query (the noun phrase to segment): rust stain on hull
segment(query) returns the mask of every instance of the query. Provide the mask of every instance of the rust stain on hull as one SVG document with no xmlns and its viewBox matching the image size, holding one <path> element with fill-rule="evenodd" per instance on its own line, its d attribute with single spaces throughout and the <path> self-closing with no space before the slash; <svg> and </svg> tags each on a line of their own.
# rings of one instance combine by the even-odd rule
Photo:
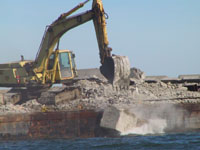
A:
<svg viewBox="0 0 200 150">
<path fill-rule="evenodd" d="M 77 137 L 84 138 L 101 136 L 105 136 L 108 132 L 104 129 L 99 126 L 100 124 L 100 120 L 102 116 L 102 112 L 88 111 L 74 111 L 70 112 L 52 112 L 27 114 L 22 114 L 8 115 L 0 116 L 0 139 L 27 139 L 54 138 L 73 138 Z"/>
<path fill-rule="evenodd" d="M 78 137 L 94 137 L 95 135 L 95 129 L 97 125 L 97 122 L 101 114 L 99 111 L 99 113 L 90 111 L 83 111 L 81 112 L 62 112 L 40 113 L 31 115 L 31 122 L 30 129 L 28 133 L 29 136 L 35 138 L 40 137 L 44 138 L 57 137 L 67 138 Z"/>
<path fill-rule="evenodd" d="M 14 114 L 0 115 L 0 140 L 21 139 L 34 139 L 55 138 L 83 138 L 100 137 L 109 136 L 107 137 L 119 136 L 119 132 L 115 130 L 107 129 L 100 127 L 100 122 L 104 111 L 86 110 L 81 111 L 77 111 L 55 112 L 44 112 L 46 113 L 41 112 L 28 114 Z M 200 104 L 177 104 L 176 107 L 184 110 L 183 120 L 189 119 L 194 125 L 189 127 L 193 130 L 200 130 Z M 180 131 L 185 128 L 188 128 L 183 126 L 183 128 L 179 128 Z"/>
</svg>

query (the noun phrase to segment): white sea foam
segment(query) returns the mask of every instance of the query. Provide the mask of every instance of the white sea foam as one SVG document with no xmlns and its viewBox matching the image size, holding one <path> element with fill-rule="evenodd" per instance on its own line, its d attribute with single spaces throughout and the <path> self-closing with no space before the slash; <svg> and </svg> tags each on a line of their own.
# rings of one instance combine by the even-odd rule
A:
<svg viewBox="0 0 200 150">
<path fill-rule="evenodd" d="M 165 119 L 149 119 L 146 123 L 141 126 L 137 127 L 134 125 L 130 130 L 130 128 L 127 130 L 123 130 L 125 131 L 121 132 L 121 135 L 137 134 L 141 135 L 150 134 L 155 134 L 164 133 L 164 129 L 167 127 L 167 123 Z"/>
<path fill-rule="evenodd" d="M 186 117 L 187 111 L 183 109 L 172 104 L 168 104 L 152 105 L 136 104 L 138 105 L 133 105 L 127 108 L 115 108 L 115 107 L 108 109 L 104 113 L 103 118 L 101 121 L 101 126 L 107 128 L 115 129 L 121 133 L 121 135 L 138 134 L 142 135 L 149 134 L 161 134 L 169 131 L 171 132 L 186 129 L 193 128 L 195 127 L 194 120 L 191 119 Z"/>
<path fill-rule="evenodd" d="M 121 135 L 136 134 L 144 135 L 147 134 L 160 134 L 165 133 L 166 130 L 173 130 L 187 125 L 188 124 L 185 119 L 184 121 L 183 118 L 184 114 L 182 109 L 178 108 L 171 104 L 164 104 L 160 105 L 154 105 L 150 106 L 140 105 L 136 105 L 131 108 L 127 109 L 120 113 L 120 116 L 117 125 L 117 130 L 120 131 Z"/>
</svg>

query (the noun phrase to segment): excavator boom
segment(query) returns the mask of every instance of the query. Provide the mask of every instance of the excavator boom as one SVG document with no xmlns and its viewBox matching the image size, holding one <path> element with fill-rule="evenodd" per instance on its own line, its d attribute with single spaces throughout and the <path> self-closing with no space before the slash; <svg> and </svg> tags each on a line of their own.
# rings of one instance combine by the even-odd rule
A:
<svg viewBox="0 0 200 150">
<path fill-rule="evenodd" d="M 34 71 L 37 72 L 42 72 L 47 66 L 47 61 L 51 54 L 55 46 L 58 42 L 62 35 L 71 29 L 72 29 L 78 26 L 91 20 L 93 20 L 94 25 L 99 48 L 100 61 L 102 65 L 100 68 L 101 73 L 107 78 L 109 82 L 113 84 L 116 87 L 128 88 L 129 84 L 130 64 L 128 58 L 124 56 L 112 56 L 111 54 L 112 48 L 108 47 L 109 44 L 108 39 L 106 27 L 106 21 L 105 12 L 103 7 L 102 0 L 93 0 L 92 7 L 92 9 L 83 13 L 73 16 L 69 17 L 69 14 L 70 15 L 80 8 L 84 6 L 89 0 L 84 1 L 86 2 L 81 3 L 66 13 L 61 14 L 60 17 L 49 26 L 48 26 L 43 38 L 38 55 L 37 56 L 35 62 L 36 65 Z"/>
</svg>

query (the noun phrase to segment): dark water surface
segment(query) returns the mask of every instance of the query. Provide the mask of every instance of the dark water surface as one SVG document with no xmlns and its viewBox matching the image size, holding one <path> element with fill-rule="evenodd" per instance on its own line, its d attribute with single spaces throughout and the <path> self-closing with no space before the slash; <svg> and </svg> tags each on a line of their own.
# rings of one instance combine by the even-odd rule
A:
<svg viewBox="0 0 200 150">
<path fill-rule="evenodd" d="M 200 150 L 200 132 L 196 133 L 192 133 L 172 134 L 152 135 L 139 136 L 126 136 L 118 138 L 100 138 L 78 139 L 67 139 L 45 140 L 34 140 L 14 141 L 1 141 L 0 144 L 0 150 L 68 150 L 66 149 L 73 150 L 136 150 L 190 150 Z"/>
</svg>

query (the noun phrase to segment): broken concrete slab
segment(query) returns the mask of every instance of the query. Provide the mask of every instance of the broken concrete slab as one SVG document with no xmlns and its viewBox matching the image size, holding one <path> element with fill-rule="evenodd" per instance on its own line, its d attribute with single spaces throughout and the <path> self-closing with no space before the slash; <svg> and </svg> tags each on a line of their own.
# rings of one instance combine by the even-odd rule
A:
<svg viewBox="0 0 200 150">
<path fill-rule="evenodd" d="M 87 79 L 95 77 L 101 79 L 102 80 L 106 80 L 104 76 L 103 76 L 98 68 L 91 68 L 89 69 L 79 69 L 77 70 L 78 74 L 78 77 L 74 78 L 77 79 Z"/>
<path fill-rule="evenodd" d="M 76 99 L 80 99 L 82 96 L 82 92 L 80 87 L 76 86 L 62 86 L 60 87 L 54 87 L 47 91 L 42 93 L 40 97 L 36 100 L 41 104 L 50 105 L 56 105 L 60 104 L 65 103 L 68 101 L 70 101 Z"/>
<path fill-rule="evenodd" d="M 136 134 L 151 134 L 171 132 L 179 132 L 199 130 L 200 128 L 200 119 L 199 115 L 200 111 L 200 105 L 190 104 L 160 104 L 156 103 L 154 104 L 139 104 L 133 105 L 129 107 L 108 107 L 104 110 L 102 118 L 100 124 L 101 127 L 117 130 L 121 135 Z"/>
<path fill-rule="evenodd" d="M 144 80 L 145 78 L 145 73 L 139 69 L 134 67 L 130 69 L 130 78 L 134 78 L 140 80 Z"/>
<path fill-rule="evenodd" d="M 146 76 L 145 81 L 145 82 L 152 83 L 158 82 L 160 81 L 166 83 L 170 82 L 173 83 L 186 83 L 184 82 L 191 83 L 200 83 L 200 75 L 196 74 L 198 75 L 180 75 L 177 77 L 160 76 Z"/>
<path fill-rule="evenodd" d="M 10 90 L 0 90 L 0 105 L 13 104 L 17 104 L 21 99 L 21 94 L 16 92 L 10 92 Z"/>
<path fill-rule="evenodd" d="M 178 78 L 181 79 L 185 80 L 190 79 L 196 79 L 200 80 L 200 74 L 193 74 L 191 75 L 179 75 Z"/>
<path fill-rule="evenodd" d="M 127 109 L 114 107 L 112 106 L 113 107 L 108 107 L 104 109 L 103 115 L 101 120 L 100 125 L 102 127 L 116 130 L 122 133 L 124 133 L 130 130 L 134 127 L 138 127 L 143 125 L 146 121 L 144 119 L 140 118 L 139 118 L 134 114 L 128 111 Z"/>
</svg>

